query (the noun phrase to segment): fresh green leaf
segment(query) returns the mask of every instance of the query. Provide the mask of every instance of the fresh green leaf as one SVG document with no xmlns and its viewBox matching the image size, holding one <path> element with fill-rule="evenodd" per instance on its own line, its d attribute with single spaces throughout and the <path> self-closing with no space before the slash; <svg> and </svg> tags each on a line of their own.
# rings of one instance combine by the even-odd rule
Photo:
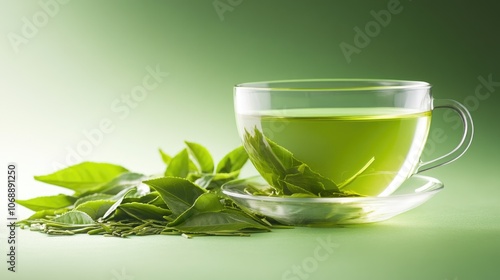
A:
<svg viewBox="0 0 500 280">
<path fill-rule="evenodd" d="M 74 207 L 76 207 L 86 202 L 90 201 L 103 200 L 107 200 L 113 197 L 113 196 L 109 194 L 95 193 L 94 194 L 83 196 L 78 199 L 74 204 Z"/>
<path fill-rule="evenodd" d="M 124 203 L 118 207 L 129 215 L 137 219 L 142 221 L 151 220 L 155 220 L 166 221 L 163 217 L 171 214 L 172 212 L 169 210 L 155 206 L 150 204 L 146 204 L 142 203 L 133 202 L 131 203 Z"/>
<path fill-rule="evenodd" d="M 22 227 L 52 235 L 71 235 L 83 233 L 123 237 L 130 235 L 173 234 L 188 236 L 205 235 L 239 236 L 253 232 L 268 231 L 271 224 L 260 217 L 245 212 L 229 199 L 221 197 L 219 187 L 226 182 L 237 178 L 243 165 L 249 159 L 242 147 L 236 149 L 226 155 L 217 166 L 218 173 L 214 173 L 214 162 L 208 150 L 198 143 L 186 142 L 187 148 L 172 158 L 160 150 L 163 160 L 167 165 L 167 172 L 170 176 L 142 181 L 148 177 L 142 174 L 130 172 L 121 166 L 102 163 L 85 162 L 45 176 L 36 176 L 38 180 L 66 187 L 76 192 L 75 196 L 65 196 L 41 197 L 28 200 L 20 200 L 20 204 L 39 210 L 29 218 L 17 223 Z M 304 168 L 297 168 L 288 175 L 304 172 Z M 197 183 L 203 185 L 206 189 L 200 187 Z"/>
<path fill-rule="evenodd" d="M 189 151 L 195 160 L 195 161 L 198 165 L 202 173 L 212 173 L 214 169 L 214 164 L 213 159 L 208 150 L 203 146 L 199 144 L 192 142 L 184 141 L 187 146 Z"/>
<path fill-rule="evenodd" d="M 31 210 L 37 211 L 49 209 L 55 209 L 64 208 L 73 205 L 77 199 L 72 196 L 61 194 L 53 196 L 46 196 L 34 198 L 26 200 L 16 200 L 17 203 Z"/>
<path fill-rule="evenodd" d="M 51 174 L 39 176 L 35 176 L 36 180 L 70 189 L 81 193 L 106 184 L 117 176 L 128 171 L 128 170 L 121 166 L 106 163 L 86 162 L 82 162 L 82 163 L 68 167 Z"/>
<path fill-rule="evenodd" d="M 89 190 L 88 193 L 101 193 L 114 195 L 129 187 L 134 186 L 139 186 L 143 180 L 147 177 L 143 174 L 131 172 L 127 172 L 119 175 L 112 179 L 112 180 L 97 188 Z"/>
<path fill-rule="evenodd" d="M 146 203 L 151 203 L 155 201 L 155 200 L 159 198 L 159 196 L 158 192 L 155 191 L 138 197 L 129 197 L 131 196 L 126 197 L 123 201 L 123 203 L 129 203 L 133 202 Z"/>
<path fill-rule="evenodd" d="M 100 218 L 104 216 L 109 209 L 115 202 L 116 201 L 108 200 L 98 200 L 94 201 L 89 201 L 82 204 L 76 207 L 75 210 L 79 211 L 84 212 L 89 215 L 92 219 L 96 221 Z"/>
<path fill-rule="evenodd" d="M 159 149 L 159 152 L 161 156 L 162 160 L 166 165 L 170 164 L 170 163 L 172 159 L 172 157 L 166 153 L 161 149 Z"/>
<path fill-rule="evenodd" d="M 174 226 L 180 224 L 188 219 L 192 216 L 199 213 L 206 212 L 218 212 L 224 209 L 224 205 L 220 202 L 220 198 L 216 194 L 212 193 L 204 193 L 198 197 L 192 206 L 184 212 L 172 222 L 167 225 L 170 226 Z"/>
<path fill-rule="evenodd" d="M 208 190 L 212 190 L 219 189 L 223 184 L 227 182 L 235 179 L 238 178 L 240 172 L 239 170 L 229 173 L 225 173 L 205 174 L 203 175 L 195 181 L 195 185 L 196 184 L 203 188 Z"/>
<path fill-rule="evenodd" d="M 79 211 L 72 210 L 72 211 L 66 213 L 58 217 L 54 218 L 54 220 L 53 221 L 58 223 L 70 225 L 81 225 L 94 224 L 94 222 L 92 218 L 86 213 Z"/>
<path fill-rule="evenodd" d="M 129 189 L 126 189 L 122 191 L 110 199 L 115 201 L 114 203 L 106 212 L 102 217 L 102 219 L 105 219 L 111 216 L 113 213 L 127 196 L 128 194 L 136 191 L 136 187 L 133 187 Z"/>
<path fill-rule="evenodd" d="M 258 231 L 269 231 L 268 227 L 256 221 L 243 212 L 241 211 L 230 209 L 224 209 L 217 212 L 204 212 L 198 213 L 181 223 L 171 227 L 183 232 L 194 233 L 205 233 L 209 234 L 214 233 L 235 232 L 240 231 L 244 232 L 249 231 L 253 232 Z"/>
<path fill-rule="evenodd" d="M 239 147 L 226 154 L 218 164 L 216 169 L 216 173 L 230 173 L 232 172 L 241 170 L 241 169 L 247 161 L 248 159 L 248 155 L 245 150 L 242 146 Z"/>
<path fill-rule="evenodd" d="M 44 219 L 45 218 L 52 216 L 60 215 L 65 213 L 69 211 L 69 209 L 65 208 L 61 209 L 51 209 L 41 210 L 36 212 L 28 218 L 26 220 Z"/>
<path fill-rule="evenodd" d="M 165 174 L 167 176 L 172 176 L 177 177 L 186 178 L 189 172 L 189 157 L 187 149 L 183 149 L 180 153 L 173 157 L 170 163 L 167 167 Z"/>
<path fill-rule="evenodd" d="M 182 178 L 170 177 L 165 177 L 144 181 L 144 183 L 148 185 L 159 193 L 164 202 L 165 202 L 174 215 L 179 215 L 191 207 L 191 206 L 201 194 L 205 193 L 206 191 L 193 183 L 187 180 Z"/>
</svg>

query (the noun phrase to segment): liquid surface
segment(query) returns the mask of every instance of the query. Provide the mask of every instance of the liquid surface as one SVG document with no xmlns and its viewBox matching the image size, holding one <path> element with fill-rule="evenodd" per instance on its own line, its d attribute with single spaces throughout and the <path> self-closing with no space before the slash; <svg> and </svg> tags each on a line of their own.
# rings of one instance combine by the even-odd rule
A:
<svg viewBox="0 0 500 280">
<path fill-rule="evenodd" d="M 290 151 L 295 157 L 308 165 L 311 169 L 332 180 L 339 183 L 353 176 L 372 160 L 368 167 L 353 181 L 345 186 L 345 190 L 350 190 L 368 196 L 386 195 L 402 183 L 415 169 L 425 142 L 430 124 L 431 112 L 418 112 L 409 109 L 391 108 L 356 108 L 322 109 L 299 109 L 261 112 L 260 114 L 246 114 L 238 115 L 240 135 L 258 129 L 264 136 Z M 250 158 L 253 163 L 267 159 L 256 153 L 250 153 Z"/>
</svg>

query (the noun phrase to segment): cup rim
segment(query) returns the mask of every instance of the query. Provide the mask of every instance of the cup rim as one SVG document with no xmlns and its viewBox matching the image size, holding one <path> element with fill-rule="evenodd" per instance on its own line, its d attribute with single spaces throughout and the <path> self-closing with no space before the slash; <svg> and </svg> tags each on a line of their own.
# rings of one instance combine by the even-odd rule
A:
<svg viewBox="0 0 500 280">
<path fill-rule="evenodd" d="M 369 79 L 351 78 L 347 79 L 339 78 L 324 78 L 322 79 L 300 79 L 280 80 L 253 82 L 249 82 L 237 84 L 234 86 L 235 90 L 240 89 L 245 89 L 257 91 L 326 91 L 330 92 L 349 91 L 371 91 L 382 90 L 405 89 L 427 89 L 431 87 L 431 84 L 423 81 L 400 80 L 390 79 Z M 315 87 L 307 87 L 279 86 L 279 84 L 288 84 L 293 85 L 306 84 L 309 83 L 325 83 L 324 87 L 317 86 Z M 343 83 L 357 83 L 361 84 L 359 86 L 339 87 Z M 339 84 L 338 87 L 332 86 L 334 84 Z"/>
</svg>

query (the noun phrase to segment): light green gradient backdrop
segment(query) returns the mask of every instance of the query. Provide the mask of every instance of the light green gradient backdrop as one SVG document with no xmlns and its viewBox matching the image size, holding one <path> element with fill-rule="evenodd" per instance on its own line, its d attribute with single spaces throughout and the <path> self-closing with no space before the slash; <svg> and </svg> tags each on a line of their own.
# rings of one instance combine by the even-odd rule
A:
<svg viewBox="0 0 500 280">
<path fill-rule="evenodd" d="M 342 41 L 353 45 L 354 27 L 362 28 L 373 19 L 369 11 L 386 9 L 388 1 L 244 1 L 225 14 L 222 22 L 210 1 L 70 1 L 16 53 L 9 42 L 8 32 L 21 33 L 23 17 L 30 18 L 42 9 L 36 1 L 1 1 L 0 5 L 0 91 L 2 98 L 0 151 L 3 165 L 10 161 L 18 162 L 21 176 L 18 197 L 25 198 L 62 191 L 33 181 L 32 175 L 53 172 L 53 161 L 64 163 L 68 147 L 74 148 L 84 137 L 81 131 L 95 129 L 103 118 L 110 118 L 116 127 L 114 132 L 107 134 L 84 160 L 116 162 L 136 171 L 154 173 L 164 169 L 156 148 L 175 153 L 181 148 L 183 139 L 199 142 L 209 147 L 217 158 L 239 144 L 232 110 L 232 85 L 241 82 L 301 78 L 381 78 L 423 80 L 432 83 L 435 98 L 451 98 L 462 102 L 471 98 L 478 83 L 478 75 L 500 82 L 500 47 L 498 7 L 493 1 L 462 2 L 448 1 L 401 1 L 402 10 L 348 64 L 339 47 Z M 468 153 L 456 163 L 426 173 L 442 179 L 447 189 L 420 208 L 382 224 L 338 229 L 298 229 L 244 238 L 201 238 L 190 241 L 175 237 L 160 237 L 120 240 L 91 237 L 51 238 L 25 231 L 20 233 L 19 274 L 7 274 L 4 264 L 0 268 L 3 279 L 63 279 L 68 276 L 50 276 L 58 271 L 79 270 L 78 279 L 112 279 L 112 271 L 124 267 L 137 279 L 149 279 L 171 269 L 177 279 L 214 279 L 217 271 L 222 279 L 236 279 L 233 273 L 246 271 L 239 279 L 280 279 L 284 271 L 311 255 L 319 237 L 331 236 L 341 246 L 309 278 L 324 279 L 328 276 L 343 279 L 496 279 L 499 271 L 495 261 L 500 257 L 500 184 L 497 180 L 500 136 L 499 127 L 500 86 L 494 92 L 471 112 L 476 124 L 476 137 Z M 123 120 L 110 107 L 112 103 L 141 83 L 147 66 L 157 67 L 171 75 Z M 443 153 L 458 141 L 459 130 L 447 129 L 448 139 L 432 156 Z M 433 127 L 450 126 L 438 112 L 433 121 Z M 4 256 L 5 232 L 2 225 L 0 252 Z M 0 217 L 5 217 L 5 202 L 1 201 Z M 77 262 L 95 268 L 80 270 Z M 187 258 L 199 264 L 188 268 Z M 181 277 L 179 272 L 192 273 L 193 277 Z M 146 270 L 158 264 L 163 270 Z M 170 250 L 184 250 L 178 257 Z M 250 166 L 245 173 L 255 173 Z M 65 252 L 74 249 L 76 254 Z"/>
</svg>

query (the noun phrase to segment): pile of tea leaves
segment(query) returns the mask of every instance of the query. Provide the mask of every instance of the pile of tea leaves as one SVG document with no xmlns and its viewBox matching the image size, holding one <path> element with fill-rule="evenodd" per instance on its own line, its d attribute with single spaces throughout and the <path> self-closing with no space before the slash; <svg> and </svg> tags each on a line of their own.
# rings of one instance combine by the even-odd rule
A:
<svg viewBox="0 0 500 280">
<path fill-rule="evenodd" d="M 92 235 L 98 235 L 124 237 L 131 235 L 181 235 L 188 237 L 199 235 L 249 235 L 250 233 L 270 231 L 273 226 L 265 217 L 259 217 L 242 210 L 220 191 L 221 185 L 238 177 L 241 169 L 248 160 L 248 156 L 243 147 L 237 148 L 225 155 L 216 166 L 209 151 L 201 145 L 193 142 L 186 142 L 186 148 L 172 157 L 160 150 L 161 157 L 167 166 L 165 172 L 160 176 L 149 176 L 139 173 L 132 172 L 121 166 L 107 163 L 85 162 L 65 168 L 49 175 L 35 176 L 36 180 L 75 191 L 70 195 L 63 194 L 39 197 L 25 200 L 17 200 L 17 203 L 36 212 L 28 218 L 18 223 L 21 228 L 26 228 L 52 235 L 71 235 L 85 233 Z"/>
</svg>

